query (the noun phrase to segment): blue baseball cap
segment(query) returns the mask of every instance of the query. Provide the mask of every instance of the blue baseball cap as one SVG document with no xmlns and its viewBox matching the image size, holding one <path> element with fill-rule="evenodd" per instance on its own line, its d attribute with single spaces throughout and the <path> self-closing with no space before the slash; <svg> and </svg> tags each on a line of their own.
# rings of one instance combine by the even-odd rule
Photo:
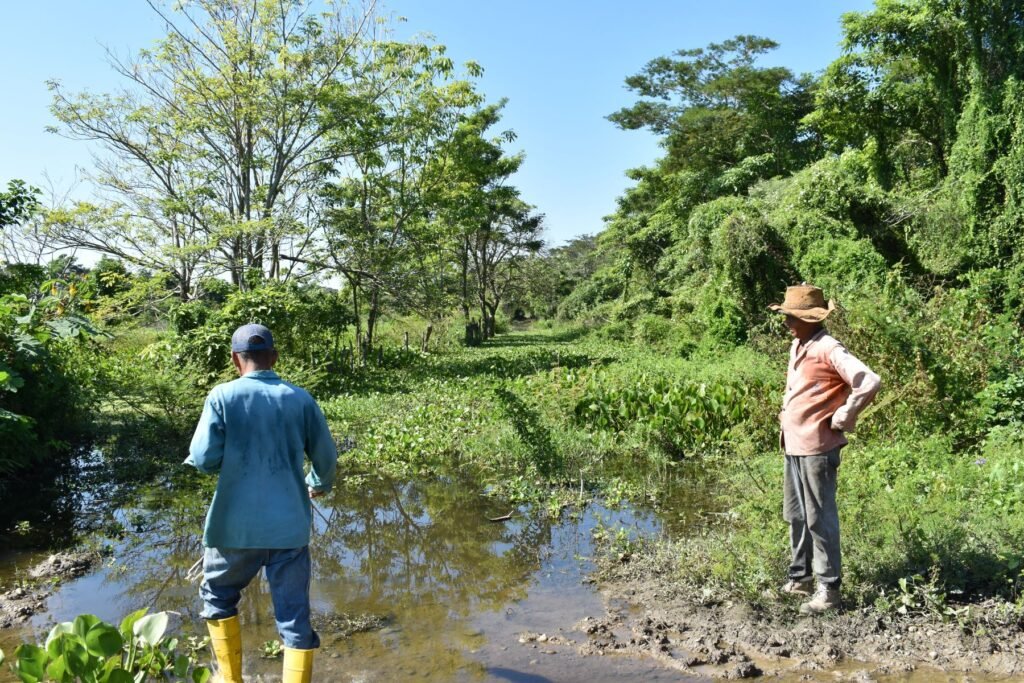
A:
<svg viewBox="0 0 1024 683">
<path fill-rule="evenodd" d="M 233 334 L 231 341 L 231 352 L 246 352 L 253 351 L 270 350 L 274 349 L 274 343 L 271 331 L 265 326 L 258 324 L 248 324 L 240 326 Z"/>
</svg>

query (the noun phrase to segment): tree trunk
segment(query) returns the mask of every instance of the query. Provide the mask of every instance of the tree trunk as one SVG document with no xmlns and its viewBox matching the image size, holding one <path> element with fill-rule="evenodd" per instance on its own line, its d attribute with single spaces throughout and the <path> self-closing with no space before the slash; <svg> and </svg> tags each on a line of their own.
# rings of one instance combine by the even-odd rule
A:
<svg viewBox="0 0 1024 683">
<path fill-rule="evenodd" d="M 481 324 L 470 318 L 465 327 L 465 342 L 466 346 L 479 346 L 482 342 L 482 335 Z"/>
<path fill-rule="evenodd" d="M 346 275 L 351 292 L 352 300 L 352 311 L 354 322 L 356 342 L 356 348 L 361 357 L 363 352 L 362 339 L 362 324 L 359 297 L 359 290 L 358 279 L 353 276 Z"/>
<path fill-rule="evenodd" d="M 487 312 L 487 308 L 485 303 L 481 301 L 479 311 L 480 309 L 480 328 L 482 339 L 485 340 L 488 338 L 487 333 L 488 327 Z"/>
<path fill-rule="evenodd" d="M 465 321 L 469 321 L 470 312 L 468 279 L 469 265 L 469 247 L 468 237 L 463 239 L 463 247 L 461 253 L 461 271 L 462 299 L 461 303 Z"/>
<path fill-rule="evenodd" d="M 374 286 L 371 291 L 368 314 L 367 319 L 365 341 L 367 354 L 371 353 L 373 349 L 375 328 L 380 313 L 379 300 L 380 292 L 379 287 Z"/>
<path fill-rule="evenodd" d="M 496 333 L 495 329 L 496 325 L 496 315 L 499 305 L 497 302 L 492 305 L 488 304 L 488 338 L 493 338 Z"/>
</svg>

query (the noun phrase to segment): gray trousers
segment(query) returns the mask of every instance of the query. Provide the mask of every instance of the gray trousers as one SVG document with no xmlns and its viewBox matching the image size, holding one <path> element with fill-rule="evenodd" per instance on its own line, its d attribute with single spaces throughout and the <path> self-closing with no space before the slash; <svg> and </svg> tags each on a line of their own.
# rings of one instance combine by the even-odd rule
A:
<svg viewBox="0 0 1024 683">
<path fill-rule="evenodd" d="M 783 517 L 790 525 L 791 563 L 789 569 L 789 579 L 804 580 L 814 574 L 820 583 L 836 587 L 840 586 L 841 574 L 840 529 L 836 502 L 837 472 L 840 462 L 840 448 L 819 455 L 799 456 L 785 455 L 785 467 Z"/>
</svg>

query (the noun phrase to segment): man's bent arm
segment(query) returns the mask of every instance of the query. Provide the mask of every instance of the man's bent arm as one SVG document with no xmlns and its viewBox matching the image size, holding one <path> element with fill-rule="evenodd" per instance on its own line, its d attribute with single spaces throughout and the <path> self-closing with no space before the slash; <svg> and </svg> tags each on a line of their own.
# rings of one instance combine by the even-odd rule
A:
<svg viewBox="0 0 1024 683">
<path fill-rule="evenodd" d="M 306 478 L 306 483 L 312 490 L 318 493 L 325 493 L 331 490 L 334 481 L 337 464 L 337 451 L 325 417 L 317 404 L 313 402 L 307 410 L 307 421 L 306 452 L 312 463 L 312 468 Z"/>
<path fill-rule="evenodd" d="M 837 410 L 832 417 L 831 425 L 833 429 L 848 432 L 853 432 L 859 415 L 879 391 L 881 384 L 879 376 L 843 347 L 839 346 L 831 352 L 829 359 L 834 369 L 851 388 L 851 392 L 844 405 Z"/>
<path fill-rule="evenodd" d="M 223 417 L 212 393 L 205 401 L 203 411 L 191 442 L 189 450 L 189 455 L 184 462 L 195 467 L 202 472 L 208 474 L 219 472 L 223 459 L 225 442 Z"/>
</svg>

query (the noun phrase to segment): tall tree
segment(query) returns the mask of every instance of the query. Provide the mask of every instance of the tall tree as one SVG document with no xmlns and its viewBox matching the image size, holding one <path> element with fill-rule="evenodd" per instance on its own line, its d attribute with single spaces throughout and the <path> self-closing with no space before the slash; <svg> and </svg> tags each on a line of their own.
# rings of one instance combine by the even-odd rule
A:
<svg viewBox="0 0 1024 683">
<path fill-rule="evenodd" d="M 290 271 L 282 262 L 282 253 L 300 254 L 310 245 L 311 233 L 304 224 L 310 196 L 326 158 L 324 139 L 328 127 L 319 115 L 322 98 L 330 91 L 356 86 L 368 64 L 361 49 L 378 25 L 372 21 L 373 4 L 349 13 L 338 11 L 313 12 L 308 0 L 200 0 L 175 5 L 175 15 L 150 2 L 152 8 L 166 21 L 170 33 L 151 50 L 143 50 L 133 59 L 110 58 L 115 69 L 128 83 L 121 95 L 70 94 L 57 82 L 52 83 L 54 114 L 61 123 L 60 132 L 72 138 L 96 142 L 107 155 L 99 160 L 94 180 L 114 200 L 100 220 L 69 220 L 57 225 L 66 244 L 84 246 L 138 262 L 157 252 L 161 261 L 175 260 L 181 297 L 188 297 L 196 265 L 228 272 L 239 288 L 252 279 L 286 279 Z"/>
<path fill-rule="evenodd" d="M 39 189 L 26 185 L 22 180 L 15 179 L 8 181 L 7 192 L 0 192 L 0 230 L 23 221 L 31 215 L 39 206 Z"/>
<path fill-rule="evenodd" d="M 39 189 L 28 185 L 19 179 L 13 179 L 8 182 L 7 191 L 0 191 L 0 267 L 29 262 L 39 265 L 43 255 L 49 253 L 49 249 L 44 240 L 35 239 L 38 232 L 38 222 L 31 219 L 37 218 L 41 208 L 39 197 L 41 193 Z"/>
<path fill-rule="evenodd" d="M 628 87 L 642 97 L 637 103 L 611 114 L 608 118 L 623 129 L 646 128 L 661 136 L 667 153 L 662 165 L 669 171 L 684 169 L 716 175 L 747 157 L 771 154 L 773 173 L 780 174 L 799 168 L 817 154 L 817 138 L 811 133 L 800 128 L 800 120 L 813 109 L 814 80 L 808 75 L 796 76 L 786 67 L 759 67 L 756 60 L 777 47 L 775 42 L 763 37 L 740 35 L 720 43 L 712 43 L 705 48 L 685 49 L 650 61 L 641 72 L 625 79 Z"/>
<path fill-rule="evenodd" d="M 505 100 L 479 109 L 462 121 L 454 138 L 453 153 L 454 165 L 450 174 L 451 187 L 439 213 L 440 220 L 458 229 L 456 256 L 459 272 L 461 307 L 468 326 L 471 309 L 479 307 L 484 330 L 493 330 L 493 317 L 486 302 L 491 283 L 487 280 L 495 271 L 491 266 L 495 258 L 503 259 L 503 250 L 497 249 L 503 228 L 511 228 L 516 220 L 526 221 L 527 207 L 520 201 L 518 190 L 508 182 L 523 162 L 523 154 L 506 155 L 501 145 L 514 141 L 514 131 L 507 130 L 492 136 L 488 131 L 498 123 Z M 519 248 L 513 250 L 518 257 Z"/>
<path fill-rule="evenodd" d="M 541 238 L 543 215 L 531 213 L 532 208 L 517 198 L 510 199 L 501 195 L 491 196 L 492 202 L 485 220 L 467 235 L 467 240 L 476 288 L 476 295 L 481 315 L 483 338 L 494 337 L 496 315 L 501 305 L 512 295 L 525 287 L 525 265 L 529 256 L 537 254 L 544 245 Z"/>
<path fill-rule="evenodd" d="M 601 257 L 597 252 L 597 241 L 593 235 L 580 235 L 557 247 L 547 248 L 526 260 L 524 264 L 524 291 L 520 294 L 523 307 L 538 316 L 552 317 L 556 314 L 559 303 L 572 292 L 574 288 L 594 275 L 602 261 Z"/>
<path fill-rule="evenodd" d="M 1024 156 L 1020 151 L 1024 142 L 1024 109 L 1020 105 L 1024 88 L 1024 5 L 1008 0 L 880 0 L 873 11 L 843 15 L 844 55 L 827 69 L 818 94 L 818 109 L 807 121 L 821 130 L 834 150 L 863 145 L 874 159 L 877 177 L 885 185 L 941 190 L 941 194 L 907 208 L 901 221 L 912 227 L 908 231 L 926 252 L 941 244 L 942 259 L 954 270 L 980 264 L 994 265 L 1013 257 L 1024 232 Z M 917 220 L 938 208 L 946 213 L 939 218 Z M 915 227 L 925 231 L 915 236 Z"/>
<path fill-rule="evenodd" d="M 466 78 L 456 78 L 451 60 L 444 55 L 444 48 L 415 44 L 382 43 L 375 46 L 377 65 L 371 89 L 383 93 L 354 113 L 347 93 L 326 101 L 327 119 L 349 123 L 334 127 L 329 139 L 341 152 L 352 150 L 333 170 L 340 177 L 322 191 L 328 202 L 324 231 L 325 261 L 345 278 L 352 297 L 354 311 L 367 347 L 372 347 L 385 296 L 434 320 L 442 314 L 445 298 L 443 285 L 449 268 L 440 256 L 452 234 L 446 223 L 434 219 L 451 186 L 452 144 L 466 111 L 479 104 L 481 98 Z M 468 77 L 479 75 L 479 66 L 468 64 Z"/>
</svg>

